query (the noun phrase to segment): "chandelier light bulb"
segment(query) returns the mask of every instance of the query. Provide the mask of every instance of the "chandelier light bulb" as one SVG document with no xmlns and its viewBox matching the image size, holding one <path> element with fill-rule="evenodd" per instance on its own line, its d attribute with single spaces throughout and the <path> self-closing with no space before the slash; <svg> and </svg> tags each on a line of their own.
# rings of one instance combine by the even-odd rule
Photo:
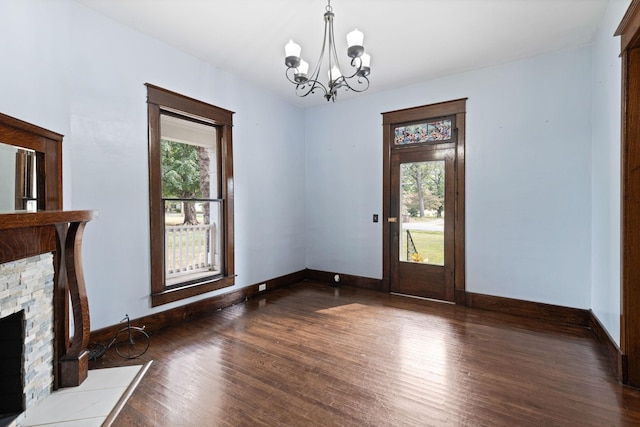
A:
<svg viewBox="0 0 640 427">
<path fill-rule="evenodd" d="M 353 58 L 360 57 L 364 52 L 363 39 L 364 41 L 364 34 L 356 29 L 347 34 L 347 39 L 348 49 L 347 53 L 349 57 Z"/>
<path fill-rule="evenodd" d="M 300 59 L 301 47 L 290 39 L 290 40 L 285 46 L 285 65 L 290 68 L 294 68 L 298 67 L 300 63 Z"/>
<path fill-rule="evenodd" d="M 295 69 L 294 74 L 294 78 L 295 82 L 299 84 L 304 83 L 308 80 L 307 74 L 308 72 L 309 64 L 305 61 L 301 59 L 299 64 L 297 68 Z"/>
<path fill-rule="evenodd" d="M 309 65 L 306 61 L 302 60 L 300 60 L 300 64 L 299 65 L 296 69 L 296 74 L 298 74 L 307 75 L 309 67 Z"/>
<path fill-rule="evenodd" d="M 338 80 L 342 75 L 340 71 L 337 66 L 333 66 L 329 72 L 328 73 L 329 77 L 329 81 L 332 83 Z"/>
<path fill-rule="evenodd" d="M 347 42 L 349 47 L 356 46 L 363 46 L 364 35 L 360 30 L 356 29 L 347 34 Z"/>
<path fill-rule="evenodd" d="M 358 72 L 358 75 L 362 77 L 366 77 L 370 72 L 370 60 L 371 58 L 369 54 L 365 53 L 360 57 L 361 61 L 361 65 L 360 68 Z"/>
<path fill-rule="evenodd" d="M 361 56 L 362 63 L 362 67 L 370 67 L 370 60 L 371 58 L 369 54 L 365 53 Z"/>
<path fill-rule="evenodd" d="M 290 40 L 285 46 L 285 56 L 287 57 L 291 56 L 300 57 L 301 51 L 301 46 L 296 43 L 291 39 Z"/>
</svg>

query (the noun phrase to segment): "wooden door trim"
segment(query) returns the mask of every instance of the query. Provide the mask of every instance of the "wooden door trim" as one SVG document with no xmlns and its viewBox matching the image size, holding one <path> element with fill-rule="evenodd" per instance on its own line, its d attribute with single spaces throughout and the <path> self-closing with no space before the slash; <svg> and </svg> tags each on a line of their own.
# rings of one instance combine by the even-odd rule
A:
<svg viewBox="0 0 640 427">
<path fill-rule="evenodd" d="M 640 388 L 640 268 L 640 240 L 637 236 L 637 231 L 640 227 L 640 160 L 640 0 L 633 0 L 615 34 L 621 36 L 622 100 L 621 144 L 621 304 L 620 345 L 623 356 L 621 378 L 622 382 Z"/>
<path fill-rule="evenodd" d="M 393 149 L 393 127 L 398 124 L 445 116 L 455 116 L 457 137 L 455 145 L 454 174 L 454 192 L 455 196 L 454 229 L 454 302 L 458 304 L 465 304 L 465 191 L 465 134 L 466 98 L 382 113 L 383 119 L 383 205 L 382 214 L 383 264 L 382 288 L 386 291 L 390 292 L 390 228 L 388 220 L 390 216 L 391 182 L 391 153 Z M 403 147 L 403 150 L 411 150 L 411 147 Z"/>
</svg>

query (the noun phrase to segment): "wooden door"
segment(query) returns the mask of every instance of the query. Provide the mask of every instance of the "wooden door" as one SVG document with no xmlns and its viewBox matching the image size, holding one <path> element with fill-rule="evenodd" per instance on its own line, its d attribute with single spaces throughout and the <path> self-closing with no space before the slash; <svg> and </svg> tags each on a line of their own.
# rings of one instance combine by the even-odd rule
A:
<svg viewBox="0 0 640 427">
<path fill-rule="evenodd" d="M 445 102 L 383 113 L 383 285 L 391 292 L 455 302 L 459 304 L 465 304 L 465 187 L 464 183 L 465 159 L 465 114 L 466 98 Z M 439 177 L 428 173 L 439 175 L 442 180 L 439 187 L 427 182 L 417 182 Z M 410 173 L 421 169 L 424 176 L 414 178 L 414 182 L 404 174 Z M 439 252 L 424 246 L 426 241 L 427 246 L 439 244 Z M 417 189 L 420 185 L 423 189 L 422 202 Z M 430 236 L 418 235 L 430 231 Z"/>
<path fill-rule="evenodd" d="M 390 230 L 392 243 L 390 252 L 392 277 L 391 284 L 391 292 L 448 301 L 454 301 L 453 269 L 454 265 L 454 159 L 455 149 L 432 149 L 428 147 L 414 151 L 393 153 L 391 159 Z"/>
</svg>

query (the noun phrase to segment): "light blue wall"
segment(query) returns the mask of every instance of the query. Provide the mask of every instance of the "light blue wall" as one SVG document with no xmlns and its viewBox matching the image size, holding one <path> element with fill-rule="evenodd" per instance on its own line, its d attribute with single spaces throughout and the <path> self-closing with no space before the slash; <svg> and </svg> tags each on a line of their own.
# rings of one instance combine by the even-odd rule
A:
<svg viewBox="0 0 640 427">
<path fill-rule="evenodd" d="M 0 1 L 0 57 L 7 59 L 0 68 L 0 111 L 63 134 L 64 159 L 65 207 L 69 209 L 98 209 L 100 217 L 87 227 L 83 244 L 83 257 L 93 329 L 116 323 L 126 314 L 137 317 L 216 294 L 209 294 L 154 309 L 150 308 L 149 236 L 146 83 L 151 83 L 234 111 L 234 131 L 236 288 L 304 269 L 306 265 L 304 186 L 304 116 L 302 111 L 274 96 L 215 67 L 133 31 L 73 2 L 65 1 L 48 2 L 24 0 Z"/>
<path fill-rule="evenodd" d="M 467 97 L 466 170 L 466 282 L 468 291 L 581 308 L 590 307 L 591 190 L 590 186 L 591 152 L 590 112 L 591 98 L 591 49 L 586 47 L 576 50 L 538 57 L 466 73 L 387 92 L 363 95 L 350 100 L 306 110 L 306 161 L 308 237 L 307 262 L 309 268 L 379 278 L 382 274 L 382 225 L 371 223 L 371 214 L 382 212 L 382 112 Z M 375 72 L 370 76 L 375 85 Z"/>
<path fill-rule="evenodd" d="M 149 308 L 149 259 L 146 94 L 146 81 L 236 112 L 234 117 L 235 215 L 237 287 L 307 268 L 378 278 L 382 276 L 382 226 L 371 222 L 372 214 L 382 214 L 382 139 L 381 112 L 467 97 L 466 207 L 467 283 L 468 291 L 581 308 L 593 308 L 615 340 L 619 340 L 619 63 L 613 31 L 630 1 L 612 0 L 593 46 L 537 57 L 384 92 L 366 94 L 336 103 L 302 110 L 222 70 L 133 31 L 71 1 L 0 0 L 0 57 L 7 58 L 0 69 L 0 111 L 65 135 L 63 153 L 65 207 L 69 209 L 98 209 L 101 217 L 87 228 L 83 250 L 93 329 L 117 322 L 125 312 L 137 317 L 177 305 Z"/>
<path fill-rule="evenodd" d="M 630 4 L 630 0 L 612 0 L 602 20 L 592 47 L 593 81 L 592 124 L 592 243 L 591 264 L 592 274 L 591 307 L 593 311 L 615 341 L 620 345 L 620 174 L 621 67 L 620 54 L 620 39 L 612 36 Z"/>
</svg>

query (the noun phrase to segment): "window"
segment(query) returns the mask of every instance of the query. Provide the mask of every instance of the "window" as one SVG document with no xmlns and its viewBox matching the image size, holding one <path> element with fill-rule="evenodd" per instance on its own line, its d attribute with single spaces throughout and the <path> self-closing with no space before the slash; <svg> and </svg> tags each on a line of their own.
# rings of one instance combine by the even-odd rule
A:
<svg viewBox="0 0 640 427">
<path fill-rule="evenodd" d="M 452 141 L 452 130 L 454 118 L 448 118 L 407 125 L 397 126 L 394 131 L 394 145 L 418 144 L 420 143 L 435 142 L 440 143 Z"/>
<path fill-rule="evenodd" d="M 233 171 L 231 130 L 232 124 L 232 112 L 147 84 L 149 132 L 150 235 L 151 249 L 151 285 L 152 307 L 229 286 L 234 284 L 233 224 Z"/>
</svg>

